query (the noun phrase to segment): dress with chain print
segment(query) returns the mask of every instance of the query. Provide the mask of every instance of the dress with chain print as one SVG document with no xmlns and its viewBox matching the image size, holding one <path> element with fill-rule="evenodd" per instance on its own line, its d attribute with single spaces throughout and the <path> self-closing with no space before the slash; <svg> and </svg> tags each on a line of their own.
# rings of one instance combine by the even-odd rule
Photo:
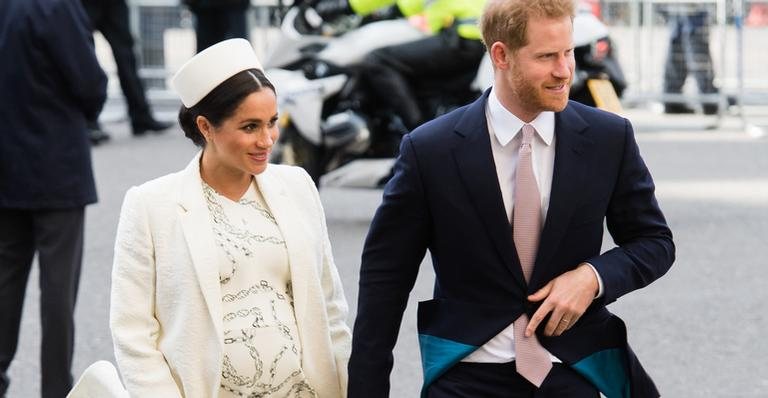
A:
<svg viewBox="0 0 768 398">
<path fill-rule="evenodd" d="M 280 229 L 259 192 L 256 184 L 252 183 L 242 198 L 235 202 L 219 194 L 212 188 L 203 182 L 203 189 L 220 255 L 219 271 L 222 295 L 224 350 L 219 397 L 318 397 L 302 371 L 301 350 L 294 310 L 287 251 Z"/>
</svg>

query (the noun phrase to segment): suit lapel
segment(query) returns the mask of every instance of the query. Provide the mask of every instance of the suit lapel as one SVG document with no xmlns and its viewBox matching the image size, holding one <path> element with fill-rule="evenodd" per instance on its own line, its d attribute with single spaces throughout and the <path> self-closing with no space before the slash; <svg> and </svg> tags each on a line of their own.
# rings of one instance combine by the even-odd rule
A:
<svg viewBox="0 0 768 398">
<path fill-rule="evenodd" d="M 511 226 L 507 219 L 492 153 L 485 111 L 485 107 L 490 90 L 487 90 L 483 96 L 473 103 L 456 126 L 456 133 L 461 137 L 454 148 L 453 152 L 459 174 L 475 208 L 487 230 L 490 237 L 504 262 L 520 286 L 525 289 L 525 280 L 512 242 Z"/>
<path fill-rule="evenodd" d="M 580 116 L 570 104 L 565 110 L 556 114 L 555 125 L 556 142 L 554 167 L 549 206 L 538 249 L 536 264 L 531 279 L 531 284 L 539 287 L 539 280 L 548 281 L 553 273 L 558 273 L 562 270 L 549 270 L 548 263 L 560 244 L 576 205 L 585 176 L 585 153 L 589 150 L 590 140 L 583 135 L 583 131 L 589 126 Z"/>
<path fill-rule="evenodd" d="M 209 211 L 205 202 L 199 168 L 200 152 L 183 171 L 183 179 L 178 201 L 180 208 L 180 216 L 183 232 L 203 296 L 208 307 L 212 322 L 220 341 L 223 341 L 221 295 L 219 276 L 218 259 L 214 237 L 210 222 Z"/>
<path fill-rule="evenodd" d="M 314 271 L 312 253 L 305 241 L 309 235 L 304 221 L 301 217 L 286 190 L 286 186 L 276 173 L 273 166 L 269 166 L 266 171 L 255 176 L 257 185 L 283 236 L 287 250 L 293 295 L 294 308 L 297 321 L 301 323 L 306 315 L 308 299 L 308 278 L 319 278 Z"/>
</svg>

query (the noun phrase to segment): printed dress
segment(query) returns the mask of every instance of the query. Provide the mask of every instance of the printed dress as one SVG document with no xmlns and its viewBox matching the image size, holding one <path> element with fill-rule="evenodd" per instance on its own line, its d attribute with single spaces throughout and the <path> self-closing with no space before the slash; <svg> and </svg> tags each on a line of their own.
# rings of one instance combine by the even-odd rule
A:
<svg viewBox="0 0 768 398">
<path fill-rule="evenodd" d="M 219 397 L 318 397 L 302 371 L 301 350 L 294 310 L 287 250 L 280 230 L 254 182 L 240 200 L 235 202 L 219 194 L 204 182 L 203 189 L 212 222 L 216 243 L 220 252 L 220 279 L 222 295 L 224 351 Z"/>
</svg>

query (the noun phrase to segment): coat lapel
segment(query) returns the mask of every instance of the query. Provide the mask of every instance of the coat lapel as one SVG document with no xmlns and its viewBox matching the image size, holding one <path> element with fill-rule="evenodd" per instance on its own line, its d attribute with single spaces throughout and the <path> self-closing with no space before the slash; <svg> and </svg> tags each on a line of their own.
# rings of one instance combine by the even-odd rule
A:
<svg viewBox="0 0 768 398">
<path fill-rule="evenodd" d="M 262 173 L 255 176 L 260 191 L 267 205 L 276 221 L 285 242 L 288 257 L 296 320 L 301 324 L 307 314 L 308 294 L 308 280 L 314 278 L 319 280 L 319 276 L 311 265 L 316 263 L 311 254 L 315 252 L 306 248 L 305 242 L 309 234 L 304 220 L 299 216 L 294 203 L 287 192 L 285 184 L 276 173 L 274 166 L 270 166 Z M 302 342 L 306 342 L 306 336 L 300 336 Z"/>
<path fill-rule="evenodd" d="M 205 202 L 199 168 L 200 152 L 183 171 L 183 180 L 178 201 L 180 208 L 180 216 L 183 232 L 203 296 L 208 307 L 212 322 L 220 341 L 223 341 L 221 297 L 221 292 L 219 278 L 219 261 L 216 250 L 215 240 L 210 222 L 209 211 Z"/>
<path fill-rule="evenodd" d="M 474 206 L 487 230 L 490 238 L 513 276 L 520 286 L 525 290 L 525 281 L 513 243 L 510 223 L 507 219 L 492 153 L 485 111 L 486 103 L 490 90 L 487 90 L 483 96 L 473 103 L 456 126 L 456 132 L 461 138 L 453 149 L 453 153 L 459 173 Z"/>
<path fill-rule="evenodd" d="M 574 109 L 570 104 L 565 110 L 556 114 L 555 125 L 556 143 L 554 168 L 549 207 L 544 226 L 541 234 L 536 263 L 531 279 L 532 286 L 539 286 L 540 280 L 545 282 L 551 279 L 551 273 L 558 273 L 563 270 L 549 270 L 548 263 L 560 244 L 578 200 L 585 176 L 585 154 L 589 149 L 591 141 L 582 134 L 588 125 Z"/>
</svg>

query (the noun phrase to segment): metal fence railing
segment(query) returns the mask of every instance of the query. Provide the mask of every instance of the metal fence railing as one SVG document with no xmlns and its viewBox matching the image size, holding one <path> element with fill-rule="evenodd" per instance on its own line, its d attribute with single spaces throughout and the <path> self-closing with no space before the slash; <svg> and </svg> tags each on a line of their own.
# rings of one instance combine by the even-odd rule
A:
<svg viewBox="0 0 768 398">
<path fill-rule="evenodd" d="M 154 102 L 176 99 L 169 89 L 168 80 L 183 63 L 195 54 L 195 40 L 193 15 L 188 9 L 180 4 L 181 0 L 128 0 L 131 28 L 135 40 L 139 74 L 143 81 L 149 98 Z M 265 53 L 269 41 L 267 37 L 270 27 L 274 26 L 272 16 L 278 0 L 253 0 L 252 5 L 247 12 L 250 39 L 259 55 Z M 101 35 L 96 33 L 95 38 L 97 55 L 103 67 L 110 77 L 109 89 L 110 97 L 121 97 L 116 68 L 109 45 Z"/>
<path fill-rule="evenodd" d="M 629 104 L 653 101 L 664 103 L 677 102 L 699 107 L 701 103 L 717 103 L 720 99 L 709 90 L 705 89 L 707 96 L 701 96 L 692 81 L 685 81 L 707 73 L 713 74 L 717 84 L 724 78 L 726 69 L 723 53 L 727 48 L 726 41 L 718 40 L 727 30 L 725 14 L 726 0 L 679 1 L 673 0 L 605 0 L 603 6 L 603 19 L 609 26 L 611 36 L 619 51 L 619 58 L 627 77 L 629 86 L 623 99 Z M 683 86 L 681 91 L 670 89 Z"/>
<path fill-rule="evenodd" d="M 768 75 L 763 71 L 768 61 L 768 0 L 589 0 L 607 25 L 629 84 L 623 98 L 625 106 L 677 102 L 701 112 L 707 104 L 719 106 L 721 111 L 715 116 L 736 115 L 743 117 L 745 125 L 766 115 L 760 115 L 768 106 Z M 140 75 L 144 80 L 152 101 L 175 98 L 169 93 L 167 80 L 181 64 L 195 53 L 195 40 L 192 14 L 177 0 L 128 0 L 140 67 Z M 260 56 L 266 53 L 276 20 L 274 11 L 279 0 L 253 0 L 248 16 L 251 40 Z M 115 69 L 108 46 L 97 34 L 97 52 L 106 70 L 114 77 Z M 676 59 L 670 65 L 685 65 L 689 72 L 684 81 L 671 82 L 675 77 L 682 79 L 683 74 L 668 70 L 667 64 L 670 57 Z M 713 75 L 714 91 L 698 86 L 709 67 Z M 110 81 L 110 93 L 114 96 L 120 95 L 116 77 Z M 686 37 L 676 44 L 671 38 L 674 28 Z M 680 19 L 679 13 L 688 13 L 685 21 Z M 680 93 L 670 89 L 682 86 Z"/>
<path fill-rule="evenodd" d="M 627 106 L 652 103 L 682 103 L 698 111 L 708 104 L 717 104 L 722 111 L 714 115 L 720 118 L 727 115 L 741 117 L 745 126 L 755 123 L 765 123 L 759 119 L 768 119 L 768 114 L 761 115 L 768 107 L 768 74 L 762 73 L 768 57 L 765 45 L 768 40 L 768 0 L 754 1 L 732 0 L 601 0 L 601 9 L 603 18 L 619 51 L 619 58 L 626 74 L 629 85 L 623 100 Z M 689 13 L 690 20 L 682 27 L 685 44 L 673 43 L 673 29 L 680 28 L 675 19 L 675 12 Z M 667 69 L 670 56 L 677 61 L 669 64 L 689 68 L 685 82 L 669 82 L 670 77 L 681 77 L 682 73 L 670 73 Z M 716 93 L 707 93 L 696 80 L 704 80 L 706 68 L 711 68 Z M 685 83 L 680 93 L 669 89 Z M 704 24 L 706 28 L 702 29 L 699 24 Z"/>
<path fill-rule="evenodd" d="M 766 43 L 768 43 L 768 0 L 758 0 L 760 1 L 739 2 L 737 10 L 743 19 L 738 20 L 740 27 L 739 35 L 737 39 L 739 44 L 737 69 L 740 73 L 740 78 L 736 82 L 740 104 L 740 115 L 743 119 L 746 130 L 753 135 L 765 136 L 768 131 L 768 79 L 764 66 L 768 60 L 768 53 Z"/>
</svg>

